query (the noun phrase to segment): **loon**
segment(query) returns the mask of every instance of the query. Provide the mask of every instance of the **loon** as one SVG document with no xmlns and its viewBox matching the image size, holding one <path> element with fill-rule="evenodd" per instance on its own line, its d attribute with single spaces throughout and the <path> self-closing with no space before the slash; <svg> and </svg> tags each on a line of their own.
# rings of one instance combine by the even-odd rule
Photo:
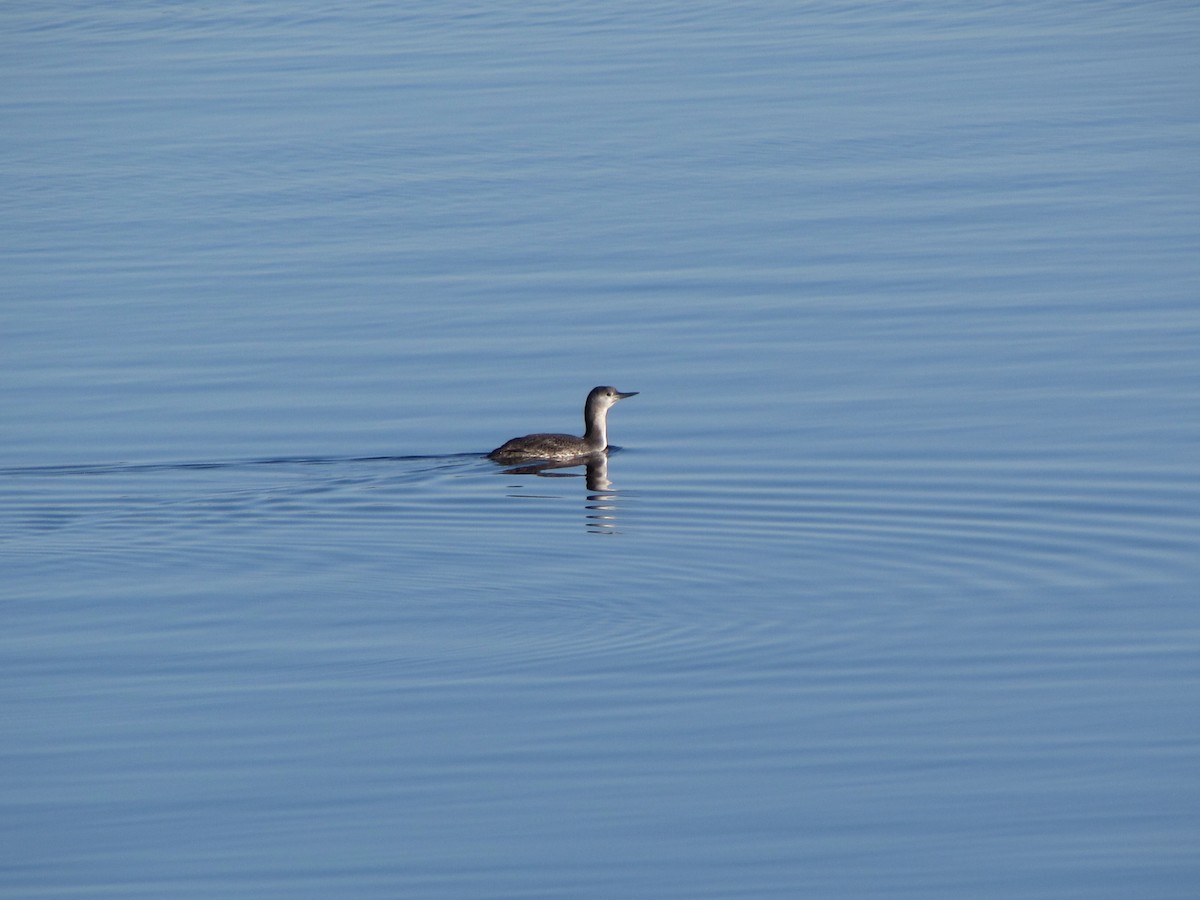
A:
<svg viewBox="0 0 1200 900">
<path fill-rule="evenodd" d="M 585 433 L 582 438 L 571 435 L 552 433 L 539 433 L 511 439 L 488 454 L 488 458 L 503 462 L 533 459 L 558 460 L 580 458 L 601 453 L 607 449 L 607 415 L 609 408 L 622 399 L 634 396 L 640 392 L 621 392 L 610 386 L 597 386 L 590 391 L 584 406 Z"/>
</svg>

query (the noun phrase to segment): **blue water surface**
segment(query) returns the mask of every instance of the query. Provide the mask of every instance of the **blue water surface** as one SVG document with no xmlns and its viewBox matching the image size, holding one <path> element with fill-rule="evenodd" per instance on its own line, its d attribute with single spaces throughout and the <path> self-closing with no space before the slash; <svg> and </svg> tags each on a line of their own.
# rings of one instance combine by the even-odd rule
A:
<svg viewBox="0 0 1200 900">
<path fill-rule="evenodd" d="M 1200 482 L 1200 166 L 1196 66 L 1200 13 L 1191 3 L 639 4 L 264 4 L 10 3 L 0 13 L 0 686 L 0 894 L 16 897 L 1037 897 L 1194 897 L 1200 889 Z M 580 430 L 583 396 L 596 383 L 641 392 L 612 410 L 607 466 L 518 472 L 482 455 L 517 433 Z"/>
</svg>

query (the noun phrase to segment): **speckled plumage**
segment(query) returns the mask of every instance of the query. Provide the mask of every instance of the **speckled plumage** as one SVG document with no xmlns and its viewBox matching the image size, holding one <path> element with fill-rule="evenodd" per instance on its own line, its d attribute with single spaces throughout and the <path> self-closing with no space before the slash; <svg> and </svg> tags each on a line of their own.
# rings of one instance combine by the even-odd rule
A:
<svg viewBox="0 0 1200 900">
<path fill-rule="evenodd" d="M 608 409 L 620 400 L 637 394 L 638 392 L 620 392 L 610 386 L 599 386 L 592 389 L 587 398 L 584 409 L 585 433 L 582 437 L 557 433 L 537 433 L 511 439 L 488 454 L 489 458 L 503 462 L 510 462 L 534 459 L 558 460 L 580 458 L 605 451 L 608 447 L 606 426 Z"/>
</svg>

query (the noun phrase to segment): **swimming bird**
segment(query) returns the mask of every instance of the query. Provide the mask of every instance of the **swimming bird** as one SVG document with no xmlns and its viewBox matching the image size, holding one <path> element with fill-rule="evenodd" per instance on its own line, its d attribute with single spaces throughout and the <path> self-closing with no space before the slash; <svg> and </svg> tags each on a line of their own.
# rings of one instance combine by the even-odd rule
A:
<svg viewBox="0 0 1200 900">
<path fill-rule="evenodd" d="M 505 462 L 535 459 L 558 460 L 579 458 L 601 453 L 607 449 L 607 411 L 616 403 L 623 399 L 634 396 L 640 392 L 621 392 L 610 386 L 597 386 L 589 392 L 584 409 L 585 432 L 583 437 L 554 433 L 539 433 L 511 439 L 488 454 L 490 459 Z"/>
</svg>

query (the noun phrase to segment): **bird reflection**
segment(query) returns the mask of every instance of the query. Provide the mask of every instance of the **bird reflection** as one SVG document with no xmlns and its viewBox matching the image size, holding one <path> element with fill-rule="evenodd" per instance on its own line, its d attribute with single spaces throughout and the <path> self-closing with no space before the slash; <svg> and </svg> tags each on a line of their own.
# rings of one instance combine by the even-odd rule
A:
<svg viewBox="0 0 1200 900">
<path fill-rule="evenodd" d="M 585 505 L 585 525 L 591 533 L 617 534 L 617 516 L 619 492 L 613 490 L 608 471 L 608 454 L 606 450 L 570 460 L 540 461 L 525 465 L 505 468 L 501 474 L 528 475 L 549 478 L 568 478 L 581 477 L 579 472 L 560 472 L 555 470 L 577 468 L 582 465 L 586 467 L 584 475 L 589 493 Z"/>
</svg>

